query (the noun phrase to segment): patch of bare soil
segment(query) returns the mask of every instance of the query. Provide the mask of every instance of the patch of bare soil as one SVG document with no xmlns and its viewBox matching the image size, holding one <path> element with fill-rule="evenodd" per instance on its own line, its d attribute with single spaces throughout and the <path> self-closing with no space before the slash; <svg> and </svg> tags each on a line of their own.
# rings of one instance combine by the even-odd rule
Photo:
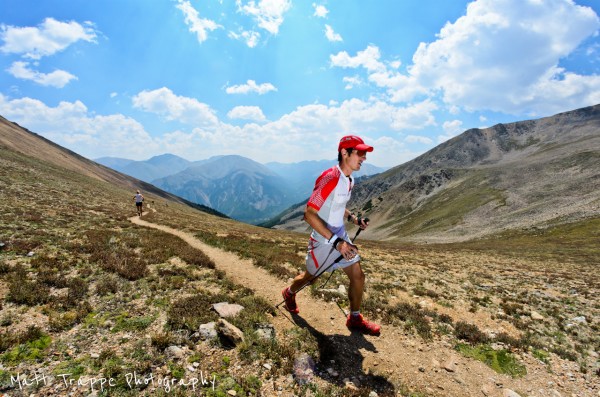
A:
<svg viewBox="0 0 600 397">
<path fill-rule="evenodd" d="M 600 396 L 600 382 L 595 380 L 591 382 L 579 374 L 576 363 L 555 358 L 547 365 L 528 354 L 518 354 L 516 358 L 527 367 L 527 375 L 517 379 L 497 373 L 480 361 L 464 357 L 455 350 L 449 339 L 443 338 L 426 342 L 398 327 L 383 325 L 380 338 L 351 333 L 345 326 L 345 315 L 335 303 L 318 300 L 305 293 L 300 293 L 297 298 L 301 314 L 292 316 L 282 308 L 272 320 L 278 335 L 283 335 L 284 331 L 294 327 L 302 327 L 309 330 L 318 339 L 321 356 L 329 360 L 326 366 L 330 376 L 316 381 L 329 382 L 333 379 L 336 384 L 343 386 L 349 381 L 370 383 L 379 382 L 390 384 L 391 389 L 399 393 L 398 384 L 431 396 L 506 396 L 510 389 L 522 396 Z M 179 237 L 195 248 L 199 249 L 211 258 L 219 269 L 225 272 L 234 283 L 243 285 L 253 290 L 256 294 L 275 305 L 281 301 L 281 292 L 286 283 L 252 264 L 250 260 L 242 259 L 236 255 L 208 245 L 188 233 L 165 226 L 147 222 L 135 216 L 130 219 L 135 224 L 164 231 Z M 277 379 L 263 385 L 264 395 L 287 395 L 278 385 Z M 466 312 L 460 316 L 469 316 Z"/>
</svg>

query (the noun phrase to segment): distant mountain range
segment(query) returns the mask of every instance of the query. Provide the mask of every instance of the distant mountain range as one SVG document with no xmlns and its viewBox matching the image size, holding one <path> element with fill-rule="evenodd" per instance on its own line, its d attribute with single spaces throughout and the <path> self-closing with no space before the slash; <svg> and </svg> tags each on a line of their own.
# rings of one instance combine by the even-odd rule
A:
<svg viewBox="0 0 600 397">
<path fill-rule="evenodd" d="M 336 160 L 306 161 L 291 164 L 271 162 L 264 165 L 244 157 L 235 155 L 217 156 L 204 160 L 192 162 L 172 154 L 164 154 L 142 161 L 136 161 L 122 158 L 106 157 L 94 159 L 99 163 L 123 173 L 133 176 L 193 202 L 207 206 L 238 220 L 250 223 L 257 224 L 267 221 L 291 205 L 307 198 L 312 190 L 316 179 L 322 171 L 336 164 Z M 365 163 L 358 175 L 371 175 L 385 171 L 385 169 Z"/>
<path fill-rule="evenodd" d="M 467 240 L 515 230 L 535 230 L 563 224 L 571 224 L 600 217 L 600 104 L 540 119 L 498 125 L 484 129 L 470 129 L 413 160 L 357 183 L 349 205 L 356 212 L 369 216 L 372 225 L 364 234 L 366 238 L 401 239 L 422 242 L 446 242 Z M 305 230 L 307 226 L 300 218 L 305 204 L 301 203 L 295 207 L 288 209 L 270 222 L 270 226 L 293 230 Z"/>
</svg>

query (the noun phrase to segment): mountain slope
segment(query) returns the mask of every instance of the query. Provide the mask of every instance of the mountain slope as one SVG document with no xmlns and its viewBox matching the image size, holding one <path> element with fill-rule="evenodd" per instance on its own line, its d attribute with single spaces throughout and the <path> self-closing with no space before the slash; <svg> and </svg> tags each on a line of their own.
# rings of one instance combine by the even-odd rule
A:
<svg viewBox="0 0 600 397">
<path fill-rule="evenodd" d="M 176 174 L 152 181 L 158 186 L 194 202 L 201 203 L 217 210 L 233 218 L 250 223 L 259 223 L 267 219 L 284 209 L 289 203 L 289 194 L 286 182 L 279 176 L 261 164 L 240 156 L 221 156 L 214 159 L 186 169 Z"/>
<path fill-rule="evenodd" d="M 123 174 L 85 158 L 42 137 L 0 116 L 0 146 L 33 158 L 40 158 L 44 161 L 65 169 L 102 181 L 107 182 L 128 190 L 133 193 L 138 188 L 149 198 L 153 196 L 170 201 L 192 206 L 198 209 L 221 216 L 224 215 L 207 207 L 193 203 L 160 189 L 153 185 Z"/>
<path fill-rule="evenodd" d="M 460 241 L 510 230 L 559 224 L 600 216 L 600 104 L 542 119 L 506 124 L 500 124 L 490 128 L 469 130 L 406 164 L 396 167 L 357 186 L 351 205 L 355 209 L 368 214 L 378 226 L 374 236 L 392 238 L 406 238 L 423 241 Z"/>
<path fill-rule="evenodd" d="M 369 216 L 373 222 L 364 237 L 434 242 L 462 241 L 512 230 L 540 228 L 600 217 L 600 104 L 541 119 L 498 125 L 484 129 L 471 129 L 409 162 L 367 179 L 356 185 L 350 205 L 353 210 Z M 293 221 L 275 227 L 301 231 L 305 226 Z"/>
</svg>

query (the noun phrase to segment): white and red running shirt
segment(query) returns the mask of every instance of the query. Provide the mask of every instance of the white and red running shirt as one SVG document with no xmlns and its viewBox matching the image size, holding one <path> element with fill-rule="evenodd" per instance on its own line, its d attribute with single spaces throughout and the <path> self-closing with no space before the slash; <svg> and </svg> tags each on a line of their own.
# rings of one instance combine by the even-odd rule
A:
<svg viewBox="0 0 600 397">
<path fill-rule="evenodd" d="M 317 210 L 319 216 L 326 224 L 328 229 L 341 238 L 345 238 L 346 233 L 344 223 L 346 204 L 350 199 L 353 182 L 351 177 L 346 177 L 338 165 L 326 170 L 317 178 L 313 192 L 309 200 L 307 205 Z M 311 237 L 320 242 L 325 242 L 326 238 L 313 230 Z"/>
</svg>

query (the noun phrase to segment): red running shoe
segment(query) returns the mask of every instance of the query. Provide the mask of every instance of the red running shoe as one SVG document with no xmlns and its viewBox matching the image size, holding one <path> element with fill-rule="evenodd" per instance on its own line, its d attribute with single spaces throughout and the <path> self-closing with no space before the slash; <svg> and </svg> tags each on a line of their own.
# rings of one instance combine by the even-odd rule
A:
<svg viewBox="0 0 600 397">
<path fill-rule="evenodd" d="M 351 313 L 348 317 L 346 325 L 350 330 L 356 330 L 368 335 L 379 336 L 380 334 L 380 326 L 372 322 L 366 321 L 360 313 L 358 316 L 352 316 Z"/>
<path fill-rule="evenodd" d="M 295 294 L 291 293 L 291 292 L 288 287 L 287 287 L 282 290 L 282 295 L 285 301 L 285 308 L 291 313 L 295 314 L 299 313 L 299 310 L 296 303 L 295 298 Z"/>
</svg>

